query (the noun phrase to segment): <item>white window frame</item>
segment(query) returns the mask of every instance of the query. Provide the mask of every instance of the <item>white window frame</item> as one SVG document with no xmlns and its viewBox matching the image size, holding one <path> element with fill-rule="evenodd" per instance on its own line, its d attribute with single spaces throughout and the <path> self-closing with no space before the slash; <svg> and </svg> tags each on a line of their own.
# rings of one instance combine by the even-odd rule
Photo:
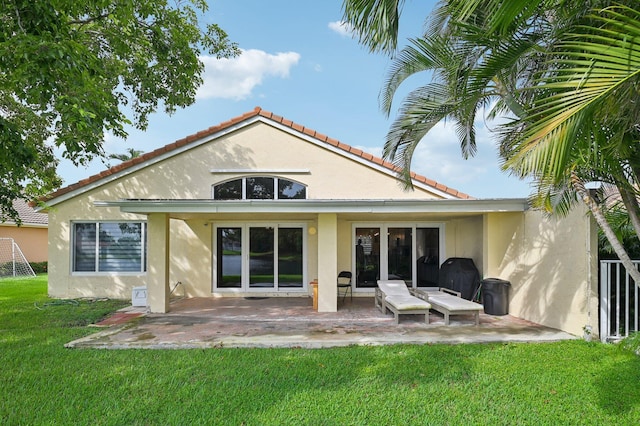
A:
<svg viewBox="0 0 640 426">
<path fill-rule="evenodd" d="M 147 221 L 143 220 L 76 220 L 71 221 L 70 232 L 70 249 L 69 270 L 71 275 L 84 276 L 133 276 L 146 275 L 148 270 L 147 243 Z M 99 240 L 100 224 L 106 223 L 130 223 L 141 224 L 141 271 L 99 271 Z M 96 225 L 95 260 L 95 271 L 74 271 L 74 262 L 76 249 L 75 242 L 75 224 L 92 224 Z"/>
<path fill-rule="evenodd" d="M 215 293 L 308 293 L 308 231 L 307 233 L 308 224 L 304 222 L 289 222 L 285 221 L 269 222 L 257 221 L 255 222 L 216 222 L 213 227 L 212 244 L 212 278 L 211 289 Z M 251 288 L 249 284 L 249 246 L 250 242 L 249 229 L 256 227 L 269 227 L 274 228 L 274 287 Z M 217 286 L 217 255 L 217 237 L 219 228 L 241 228 L 242 235 L 241 240 L 242 247 L 241 270 L 241 288 L 221 288 Z M 278 271 L 278 246 L 276 243 L 278 240 L 278 230 L 281 228 L 300 228 L 302 231 L 302 246 L 303 250 L 302 257 L 302 262 L 303 268 L 302 275 L 302 287 L 284 287 L 280 288 L 277 281 Z"/>
<path fill-rule="evenodd" d="M 274 198 L 268 200 L 277 200 L 286 201 L 290 200 L 289 198 L 283 199 L 279 199 L 279 182 L 281 179 L 295 183 L 300 185 L 305 188 L 305 199 L 307 199 L 308 186 L 301 182 L 292 179 L 286 178 L 281 178 L 276 176 L 262 175 L 237 177 L 225 180 L 211 185 L 211 198 L 215 200 L 215 188 L 216 186 L 237 180 L 241 180 L 242 194 L 242 198 L 239 200 L 248 200 L 247 195 L 247 178 L 269 178 L 273 179 L 274 186 L 273 188 Z M 260 201 L 260 199 L 249 199 L 255 201 Z"/>
<path fill-rule="evenodd" d="M 388 232 L 389 228 L 412 228 L 411 256 L 414 267 L 412 267 L 412 286 L 416 288 L 417 282 L 417 269 L 415 265 L 417 261 L 417 242 L 415 237 L 417 228 L 437 228 L 439 231 L 439 247 L 440 261 L 439 267 L 445 260 L 444 256 L 446 252 L 446 238 L 445 231 L 446 227 L 444 222 L 424 222 L 373 221 L 369 222 L 356 222 L 352 223 L 351 234 L 351 270 L 355 278 L 356 274 L 356 251 L 354 248 L 357 243 L 355 234 L 357 228 L 379 228 L 381 233 L 380 244 L 380 279 L 388 279 Z M 354 279 L 352 282 L 352 290 L 357 292 L 366 293 L 374 292 L 374 288 L 358 288 Z M 383 234 L 386 237 L 382 238 Z"/>
</svg>

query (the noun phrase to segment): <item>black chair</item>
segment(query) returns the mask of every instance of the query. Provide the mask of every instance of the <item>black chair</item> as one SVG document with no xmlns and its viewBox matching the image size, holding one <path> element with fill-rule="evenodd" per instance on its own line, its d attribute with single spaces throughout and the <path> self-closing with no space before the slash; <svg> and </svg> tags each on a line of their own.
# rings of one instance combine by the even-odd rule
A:
<svg viewBox="0 0 640 426">
<path fill-rule="evenodd" d="M 352 302 L 352 273 L 349 271 L 341 271 L 338 275 L 337 281 L 338 293 L 338 297 L 339 299 L 342 295 L 343 303 L 345 299 L 348 292 L 350 294 L 350 299 Z"/>
</svg>

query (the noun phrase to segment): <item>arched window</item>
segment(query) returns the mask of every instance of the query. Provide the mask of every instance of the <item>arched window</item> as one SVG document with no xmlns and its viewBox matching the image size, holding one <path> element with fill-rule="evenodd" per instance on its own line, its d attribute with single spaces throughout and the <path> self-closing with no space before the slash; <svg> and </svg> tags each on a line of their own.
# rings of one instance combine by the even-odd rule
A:
<svg viewBox="0 0 640 426">
<path fill-rule="evenodd" d="M 270 177 L 252 176 L 227 181 L 213 186 L 213 198 L 217 200 L 270 199 L 284 200 L 291 199 L 306 199 L 306 186 L 297 182 L 286 179 Z"/>
</svg>

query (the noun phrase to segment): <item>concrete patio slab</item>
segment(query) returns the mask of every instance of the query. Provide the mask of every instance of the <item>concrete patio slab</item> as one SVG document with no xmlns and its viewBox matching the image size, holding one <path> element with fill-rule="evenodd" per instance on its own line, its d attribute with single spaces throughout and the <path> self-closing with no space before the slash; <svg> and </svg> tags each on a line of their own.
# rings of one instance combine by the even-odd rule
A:
<svg viewBox="0 0 640 426">
<path fill-rule="evenodd" d="M 374 307 L 373 298 L 355 298 L 340 305 L 337 313 L 318 313 L 313 310 L 311 298 L 193 298 L 180 300 L 171 304 L 170 312 L 165 314 L 148 314 L 131 319 L 125 323 L 116 323 L 101 331 L 65 345 L 70 348 L 134 349 L 151 349 L 281 347 L 321 348 L 357 345 L 421 344 L 445 343 L 449 344 L 503 342 L 542 342 L 577 339 L 570 334 L 519 319 L 509 315 L 501 316 L 480 315 L 480 326 L 475 326 L 474 315 L 457 315 L 447 327 L 442 316 L 435 311 L 430 314 L 430 324 L 425 324 L 423 315 L 405 315 L 396 325 L 392 314 L 384 315 Z M 125 313 L 141 313 L 141 308 L 128 308 Z"/>
</svg>

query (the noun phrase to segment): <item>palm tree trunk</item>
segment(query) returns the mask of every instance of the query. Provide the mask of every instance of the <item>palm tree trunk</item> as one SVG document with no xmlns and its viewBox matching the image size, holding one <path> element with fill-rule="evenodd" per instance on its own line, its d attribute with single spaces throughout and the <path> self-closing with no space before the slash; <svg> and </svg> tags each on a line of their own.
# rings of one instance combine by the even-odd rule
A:
<svg viewBox="0 0 640 426">
<path fill-rule="evenodd" d="M 640 207 L 637 199 L 635 194 L 626 187 L 622 185 L 618 185 L 618 189 L 619 191 L 632 225 L 635 231 L 637 237 L 640 239 L 640 218 L 638 214 Z"/>
<path fill-rule="evenodd" d="M 572 185 L 578 194 L 589 209 L 597 223 L 604 233 L 614 251 L 622 263 L 626 270 L 639 288 L 640 286 L 640 272 L 635 266 L 621 243 L 616 236 L 606 219 L 602 211 L 596 202 L 590 195 L 581 179 L 572 171 L 571 179 Z"/>
</svg>

